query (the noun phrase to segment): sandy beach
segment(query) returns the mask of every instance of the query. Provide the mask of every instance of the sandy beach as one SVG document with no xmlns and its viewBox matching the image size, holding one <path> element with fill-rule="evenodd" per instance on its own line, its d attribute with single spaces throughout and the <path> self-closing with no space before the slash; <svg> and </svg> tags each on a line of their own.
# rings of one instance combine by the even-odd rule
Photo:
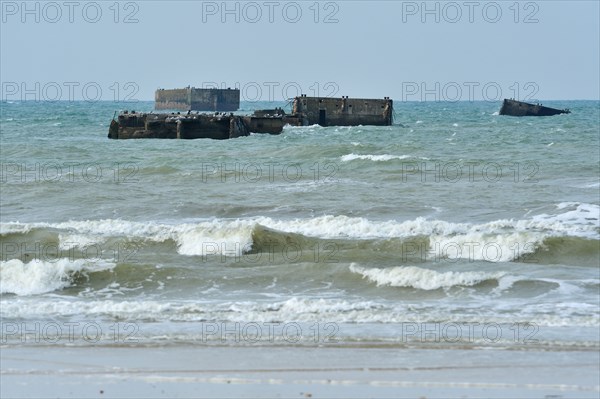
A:
<svg viewBox="0 0 600 399">
<path fill-rule="evenodd" d="M 3 398 L 29 397 L 128 398 L 196 397 L 203 398 L 368 398 L 424 397 L 501 398 L 511 397 L 532 398 L 597 398 L 600 390 L 598 383 L 599 368 L 598 353 L 594 351 L 557 351 L 486 349 L 417 349 L 389 347 L 342 346 L 338 347 L 250 346 L 206 346 L 186 345 L 155 347 L 54 347 L 50 346 L 6 347 L 1 348 L 2 375 L 1 394 Z"/>
</svg>

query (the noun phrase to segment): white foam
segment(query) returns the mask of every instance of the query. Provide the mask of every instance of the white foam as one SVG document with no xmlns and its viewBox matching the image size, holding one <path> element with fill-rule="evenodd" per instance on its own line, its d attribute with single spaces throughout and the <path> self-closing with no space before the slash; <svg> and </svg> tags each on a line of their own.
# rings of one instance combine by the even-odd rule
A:
<svg viewBox="0 0 600 399">
<path fill-rule="evenodd" d="M 62 258 L 54 261 L 44 261 L 37 259 L 24 263 L 18 259 L 14 259 L 0 262 L 0 293 L 11 293 L 19 295 L 32 295 L 45 293 L 61 289 L 70 286 L 73 273 L 78 272 L 89 272 L 112 269 L 116 264 L 103 261 L 92 261 L 80 259 L 75 260 L 66 258 Z"/>
<path fill-rule="evenodd" d="M 376 320 L 383 315 L 373 316 L 372 311 L 386 308 L 371 301 L 349 301 L 340 299 L 306 298 L 292 297 L 284 300 L 264 302 L 246 301 L 223 302 L 217 303 L 198 300 L 191 301 L 123 300 L 106 299 L 102 300 L 72 301 L 50 298 L 39 301 L 33 301 L 29 298 L 21 298 L 4 303 L 0 309 L 2 317 L 22 318 L 59 315 L 65 317 L 82 315 L 93 318 L 101 315 L 129 320 L 203 321 L 208 319 L 228 321 L 304 321 L 319 320 L 325 315 L 340 321 Z"/>
<path fill-rule="evenodd" d="M 216 320 L 226 322 L 311 322 L 358 323 L 451 322 L 464 323 L 533 323 L 539 326 L 581 326 L 598 327 L 600 323 L 596 306 L 566 301 L 559 306 L 554 302 L 543 303 L 501 302 L 494 299 L 484 303 L 458 303 L 454 301 L 445 301 L 434 304 L 426 303 L 381 302 L 334 298 L 293 297 L 277 301 L 271 300 L 267 302 L 239 301 L 210 302 L 199 299 L 191 301 L 161 300 L 134 300 L 112 299 L 79 301 L 67 300 L 56 297 L 21 297 L 2 302 L 0 314 L 3 318 L 34 319 L 60 317 L 84 317 L 89 320 L 104 318 L 120 320 L 154 322 L 203 322 L 207 320 Z"/>
<path fill-rule="evenodd" d="M 278 230 L 322 238 L 343 238 L 364 239 L 387 238 L 408 238 L 418 236 L 429 236 L 429 258 L 457 258 L 495 262 L 507 262 L 534 252 L 540 247 L 546 238 L 557 236 L 574 236 L 600 239 L 596 218 L 598 210 L 598 206 L 577 204 L 579 211 L 551 216 L 544 215 L 525 220 L 498 220 L 483 224 L 453 223 L 437 220 L 429 220 L 420 217 L 413 220 L 403 221 L 373 221 L 363 218 L 330 215 L 309 219 L 299 219 L 283 221 L 266 218 L 257 218 L 256 223 Z"/>
<path fill-rule="evenodd" d="M 504 272 L 487 273 L 483 272 L 438 272 L 433 270 L 410 266 L 393 267 L 381 269 L 377 268 L 364 268 L 353 264 L 349 267 L 352 272 L 359 274 L 380 286 L 386 285 L 396 287 L 410 287 L 425 290 L 433 290 L 443 288 L 447 289 L 456 286 L 472 286 L 487 280 L 497 280 L 504 276 Z"/>
<path fill-rule="evenodd" d="M 482 224 L 455 223 L 439 220 L 431 220 L 421 217 L 412 220 L 402 221 L 389 220 L 385 221 L 374 221 L 360 217 L 355 217 L 327 215 L 309 219 L 275 220 L 264 217 L 256 218 L 255 221 L 260 224 L 278 230 L 325 238 L 402 238 L 416 236 L 441 236 L 454 237 L 465 234 L 465 239 L 469 239 L 468 235 L 477 234 L 484 236 L 508 235 L 516 233 L 529 233 L 539 239 L 552 235 L 561 235 L 558 233 L 591 234 L 597 235 L 593 227 L 587 223 L 582 225 L 576 223 L 569 226 L 563 226 L 555 221 L 537 220 L 498 220 Z"/>
<path fill-rule="evenodd" d="M 24 234 L 28 233 L 31 229 L 31 225 L 27 224 L 23 224 L 18 222 L 8 222 L 6 223 L 0 223 L 0 236 L 12 234 Z"/>
<path fill-rule="evenodd" d="M 318 128 L 323 128 L 318 124 L 309 125 L 305 126 L 300 126 L 287 124 L 284 126 L 284 130 L 312 130 Z"/>
<path fill-rule="evenodd" d="M 424 219 L 419 218 L 415 221 L 411 221 L 400 223 L 393 221 L 375 222 L 365 218 L 355 217 L 327 215 L 309 219 L 277 220 L 263 217 L 256 219 L 256 222 L 262 225 L 273 229 L 315 237 L 324 238 L 371 238 L 394 237 L 401 237 L 413 235 L 415 231 Z"/>
<path fill-rule="evenodd" d="M 175 241 L 178 247 L 178 252 L 183 255 L 207 255 L 219 253 L 241 255 L 242 251 L 251 247 L 251 233 L 257 222 L 250 220 L 215 220 L 203 222 L 172 225 L 149 222 L 144 223 L 120 220 L 104 220 L 72 221 L 52 224 L 48 223 L 35 223 L 29 224 L 5 223 L 1 224 L 2 231 L 25 233 L 34 228 L 49 228 L 66 231 L 59 234 L 59 248 L 66 250 L 77 247 L 84 248 L 105 242 L 108 238 L 117 237 L 135 238 L 157 242 L 163 242 L 169 240 Z"/>
<path fill-rule="evenodd" d="M 428 258 L 433 260 L 446 259 L 457 259 L 482 260 L 492 262 L 507 262 L 535 252 L 541 244 L 546 235 L 538 233 L 531 233 L 523 232 L 508 234 L 488 234 L 476 232 L 468 232 L 470 233 L 451 236 L 441 236 L 435 235 L 430 237 L 430 245 Z"/>
<path fill-rule="evenodd" d="M 565 212 L 554 214 L 545 214 L 537 215 L 532 217 L 532 223 L 545 226 L 546 228 L 569 235 L 598 239 L 598 234 L 597 229 L 600 228 L 600 206 L 593 204 L 574 202 L 566 202 L 556 205 L 557 209 Z"/>
<path fill-rule="evenodd" d="M 284 220 L 265 217 L 232 220 L 220 219 L 178 224 L 144 223 L 120 220 L 73 221 L 56 224 L 42 223 L 23 224 L 13 222 L 0 224 L 0 230 L 3 234 L 16 233 L 26 233 L 35 228 L 49 228 L 58 230 L 61 249 L 69 249 L 75 246 L 85 247 L 116 237 L 157 242 L 174 241 L 181 255 L 233 254 L 239 255 L 252 246 L 252 231 L 259 225 L 284 232 L 295 233 L 318 238 L 385 239 L 421 236 L 430 237 L 430 256 L 467 258 L 500 262 L 509 261 L 536 250 L 549 237 L 570 236 L 600 239 L 599 225 L 600 209 L 599 205 L 580 203 L 562 203 L 557 205 L 557 214 L 544 214 L 521 220 L 503 219 L 480 224 L 454 223 L 441 220 L 431 220 L 421 217 L 412 220 L 400 221 L 395 220 L 375 221 L 360 217 L 326 215 L 313 218 Z"/>
<path fill-rule="evenodd" d="M 411 156 L 407 155 L 392 155 L 388 154 L 374 155 L 368 154 L 364 155 L 351 153 L 341 157 L 341 162 L 346 162 L 354 160 L 369 160 L 377 162 L 386 161 L 397 159 L 401 160 L 411 158 Z"/>
<path fill-rule="evenodd" d="M 178 252 L 183 255 L 209 255 L 222 254 L 232 256 L 238 256 L 252 248 L 252 232 L 256 224 L 250 221 L 238 220 L 224 223 L 218 221 L 202 223 L 195 225 L 188 225 L 183 228 L 176 229 L 175 238 L 178 244 Z"/>
</svg>

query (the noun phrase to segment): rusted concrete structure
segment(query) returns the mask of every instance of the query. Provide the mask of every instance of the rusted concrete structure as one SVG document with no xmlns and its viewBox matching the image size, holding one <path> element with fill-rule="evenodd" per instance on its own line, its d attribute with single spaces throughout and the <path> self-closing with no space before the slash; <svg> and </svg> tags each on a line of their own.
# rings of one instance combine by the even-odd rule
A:
<svg viewBox="0 0 600 399">
<path fill-rule="evenodd" d="M 112 139 L 128 139 L 151 138 L 174 139 L 196 139 L 201 138 L 226 139 L 249 135 L 251 133 L 260 133 L 279 134 L 283 129 L 284 123 L 281 116 L 239 116 L 224 113 L 204 114 L 193 113 L 189 112 L 185 114 L 177 113 L 164 114 L 130 112 L 126 111 L 111 121 L 108 137 Z"/>
<path fill-rule="evenodd" d="M 158 138 L 175 139 L 194 139 L 201 138 L 224 139 L 246 136 L 253 133 L 281 134 L 285 125 L 302 126 L 317 124 L 323 126 L 392 125 L 393 103 L 387 96 L 383 99 L 361 99 L 318 97 L 307 97 L 303 95 L 294 99 L 293 114 L 288 114 L 281 108 L 255 111 L 253 115 L 243 116 L 216 112 L 209 114 L 202 114 L 188 110 L 188 113 L 139 113 L 125 111 L 111 121 L 108 137 L 114 139 Z M 175 103 L 185 103 L 185 98 L 190 92 L 185 89 L 171 90 L 175 93 L 169 97 L 171 102 L 163 101 L 162 104 L 167 108 L 174 108 Z"/>
<path fill-rule="evenodd" d="M 500 115 L 517 116 L 550 116 L 560 114 L 570 114 L 570 109 L 561 110 L 544 106 L 540 104 L 532 104 L 510 99 L 504 99 L 502 106 L 499 112 Z"/>
<path fill-rule="evenodd" d="M 346 96 L 341 98 L 325 97 L 309 97 L 303 95 L 294 98 L 292 114 L 301 118 L 303 124 L 307 125 L 318 124 L 322 126 L 345 126 L 368 125 L 384 126 L 391 125 L 393 121 L 393 102 L 388 96 L 383 99 L 357 99 Z"/>
<path fill-rule="evenodd" d="M 155 110 L 175 110 L 186 111 L 190 110 L 199 111 L 235 111 L 239 109 L 240 101 L 240 89 L 205 89 L 190 87 L 180 89 L 160 89 L 155 92 Z"/>
</svg>

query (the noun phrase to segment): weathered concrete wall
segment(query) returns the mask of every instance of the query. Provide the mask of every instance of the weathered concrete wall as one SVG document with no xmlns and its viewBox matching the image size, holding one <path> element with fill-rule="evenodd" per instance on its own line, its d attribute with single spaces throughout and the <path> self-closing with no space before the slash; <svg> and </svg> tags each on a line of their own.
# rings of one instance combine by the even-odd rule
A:
<svg viewBox="0 0 600 399">
<path fill-rule="evenodd" d="M 168 121 L 177 124 L 177 139 L 197 139 L 201 138 L 222 139 L 226 139 L 230 138 L 230 116 L 214 117 L 199 115 L 201 116 L 191 118 L 185 117 L 172 118 Z"/>
<path fill-rule="evenodd" d="M 239 109 L 240 99 L 240 91 L 237 89 L 205 89 L 189 87 L 182 89 L 160 89 L 155 92 L 155 109 L 159 110 L 172 109 L 184 111 L 192 110 L 199 111 L 234 111 Z"/>
<path fill-rule="evenodd" d="M 219 89 L 200 89 L 192 88 L 190 97 L 191 99 L 191 110 L 208 111 L 235 111 L 239 109 L 240 101 L 240 90 L 236 89 L 227 89 L 223 90 Z"/>
<path fill-rule="evenodd" d="M 178 113 L 162 114 L 140 114 L 125 112 L 120 114 L 117 119 L 110 123 L 108 138 L 115 139 L 156 138 L 171 139 L 196 139 L 200 138 L 225 139 L 246 136 L 251 133 L 263 133 L 278 134 L 282 132 L 284 124 L 282 116 L 264 117 L 245 117 L 222 113 L 206 114 L 189 113 L 183 114 Z"/>
<path fill-rule="evenodd" d="M 345 97 L 340 98 L 320 97 L 308 97 L 304 95 L 294 99 L 293 108 L 293 114 L 304 117 L 304 124 L 318 124 L 322 126 L 344 126 L 367 125 L 392 125 L 393 101 L 386 97 L 383 99 L 357 99 Z"/>
<path fill-rule="evenodd" d="M 253 116 L 247 116 L 242 118 L 247 127 L 248 131 L 252 132 L 261 133 L 278 134 L 282 132 L 284 124 L 283 118 L 279 117 Z"/>
<path fill-rule="evenodd" d="M 280 108 L 268 110 L 257 110 L 254 115 L 242 116 L 217 112 L 209 114 L 201 114 L 189 111 L 186 113 L 140 114 L 124 112 L 111 122 L 108 137 L 115 139 L 149 138 L 192 139 L 201 138 L 224 139 L 245 136 L 252 133 L 280 134 L 286 124 L 297 126 L 316 124 L 324 126 L 392 125 L 393 101 L 386 97 L 382 99 L 361 99 L 317 97 L 308 97 L 304 96 L 294 98 L 293 114 L 287 114 Z M 237 96 L 239 105 L 239 90 L 220 90 L 221 97 L 212 97 L 201 89 L 188 88 L 190 89 L 162 90 L 157 91 L 156 99 L 162 99 L 162 104 L 175 104 L 183 101 L 186 90 L 190 100 L 194 95 L 197 100 L 206 101 L 212 100 L 214 105 L 221 98 L 227 101 Z M 172 96 L 164 92 L 173 92 Z"/>
<path fill-rule="evenodd" d="M 570 113 L 570 110 L 561 110 L 548 107 L 538 104 L 531 104 L 510 99 L 504 99 L 503 104 L 499 112 L 500 115 L 517 116 L 550 116 L 559 114 Z"/>
<path fill-rule="evenodd" d="M 267 109 L 255 110 L 253 114 L 253 116 L 281 116 L 286 115 L 285 111 L 281 108 L 277 108 L 271 109 Z"/>
<path fill-rule="evenodd" d="M 159 110 L 166 109 L 170 109 L 181 110 L 186 111 L 190 109 L 190 89 L 184 88 L 186 89 L 172 89 L 168 90 L 160 89 L 155 92 L 155 109 Z"/>
</svg>

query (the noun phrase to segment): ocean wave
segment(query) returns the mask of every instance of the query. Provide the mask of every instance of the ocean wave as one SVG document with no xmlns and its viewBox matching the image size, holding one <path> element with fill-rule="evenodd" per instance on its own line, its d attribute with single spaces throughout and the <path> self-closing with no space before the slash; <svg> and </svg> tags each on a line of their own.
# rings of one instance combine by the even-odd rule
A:
<svg viewBox="0 0 600 399">
<path fill-rule="evenodd" d="M 600 244 L 598 240 L 578 237 L 560 236 L 546 238 L 540 246 L 530 255 L 526 256 L 538 262 L 548 264 L 578 264 L 598 267 L 598 258 L 600 255 Z"/>
<path fill-rule="evenodd" d="M 0 293 L 4 294 L 8 293 L 23 296 L 41 294 L 69 287 L 77 277 L 78 275 L 105 270 L 109 270 L 115 267 L 115 263 L 108 262 L 100 260 L 94 261 L 81 259 L 73 260 L 75 259 L 62 258 L 55 261 L 43 261 L 38 259 L 34 259 L 29 262 L 25 263 L 18 259 L 14 259 L 0 262 Z"/>
<path fill-rule="evenodd" d="M 24 234 L 29 233 L 32 228 L 35 224 L 24 224 L 17 222 L 7 222 L 5 223 L 0 223 L 0 237 L 7 236 L 13 234 Z"/>
<path fill-rule="evenodd" d="M 595 232 L 597 238 L 600 233 L 600 206 L 595 204 L 582 203 L 578 202 L 564 202 L 555 206 L 562 212 L 557 214 L 545 214 L 537 215 L 532 218 L 532 222 L 545 225 L 556 231 L 563 231 L 568 233 L 568 235 L 572 235 L 591 238 L 588 232 Z M 589 228 L 582 232 L 581 226 L 586 226 Z"/>
<path fill-rule="evenodd" d="M 20 296 L 3 304 L 0 314 L 3 318 L 35 319 L 44 318 L 74 318 L 83 317 L 95 320 L 126 320 L 130 322 L 257 322 L 274 323 L 299 322 L 364 323 L 426 323 L 430 322 L 479 323 L 533 323 L 541 327 L 548 326 L 569 327 L 578 326 L 599 327 L 600 321 L 596 306 L 584 306 L 580 303 L 565 303 L 558 307 L 552 303 L 542 306 L 535 304 L 516 303 L 512 306 L 505 303 L 496 306 L 492 303 L 462 304 L 451 303 L 434 305 L 430 304 L 398 303 L 330 298 L 309 298 L 293 296 L 282 300 L 265 302 L 249 301 L 231 301 L 215 302 L 209 301 L 155 300 L 149 299 L 131 300 L 115 299 L 76 301 L 53 298 L 35 299 Z"/>
<path fill-rule="evenodd" d="M 366 268 L 352 264 L 349 268 L 351 272 L 361 275 L 378 286 L 407 287 L 425 290 L 434 290 L 442 288 L 446 289 L 456 286 L 474 286 L 489 280 L 498 281 L 507 274 L 504 272 L 496 272 L 492 273 L 480 272 L 438 272 L 433 270 L 411 266 L 406 266 L 387 268 L 383 269 L 377 268 Z"/>
<path fill-rule="evenodd" d="M 23 224 L 13 222 L 0 224 L 4 243 L 35 241 L 58 243 L 59 249 L 85 248 L 115 240 L 144 244 L 173 242 L 178 254 L 187 256 L 222 255 L 243 255 L 276 244 L 280 246 L 286 243 L 302 244 L 315 239 L 348 241 L 357 240 L 395 240 L 399 241 L 416 240 L 420 245 L 423 237 L 428 239 L 427 248 L 419 247 L 419 252 L 425 251 L 427 259 L 465 259 L 498 262 L 507 262 L 533 254 L 556 253 L 555 247 L 564 249 L 566 243 L 581 249 L 591 256 L 598 253 L 597 243 L 600 238 L 600 228 L 598 224 L 599 206 L 591 204 L 563 203 L 557 206 L 559 213 L 538 215 L 522 220 L 503 219 L 480 224 L 466 223 L 456 223 L 419 217 L 413 220 L 399 221 L 395 220 L 375 221 L 360 217 L 326 215 L 312 218 L 284 220 L 261 216 L 247 219 L 217 219 L 177 224 L 169 224 L 153 222 L 136 222 L 117 219 Z M 3 259 L 7 259 L 7 246 L 3 245 Z M 571 238 L 566 241 L 557 238 Z"/>
<path fill-rule="evenodd" d="M 91 246 L 101 246 L 115 239 L 142 244 L 149 242 L 159 243 L 172 241 L 176 244 L 178 253 L 182 255 L 207 255 L 234 252 L 237 256 L 252 247 L 252 233 L 256 223 L 250 220 L 215 220 L 196 223 L 187 223 L 172 225 L 153 222 L 136 222 L 121 220 L 107 219 L 103 220 L 73 221 L 60 223 L 38 223 L 24 224 L 12 223 L 2 224 L 3 240 L 7 243 L 21 239 L 24 234 L 31 240 L 39 244 L 52 244 L 57 240 L 59 249 L 66 250 L 75 248 L 84 249 Z"/>
<path fill-rule="evenodd" d="M 387 161 L 396 159 L 399 160 L 411 158 L 411 155 L 392 155 L 388 154 L 374 155 L 369 154 L 365 155 L 351 153 L 351 154 L 344 155 L 340 158 L 342 162 L 346 162 L 354 160 L 367 160 L 379 162 L 383 161 Z"/>
</svg>

